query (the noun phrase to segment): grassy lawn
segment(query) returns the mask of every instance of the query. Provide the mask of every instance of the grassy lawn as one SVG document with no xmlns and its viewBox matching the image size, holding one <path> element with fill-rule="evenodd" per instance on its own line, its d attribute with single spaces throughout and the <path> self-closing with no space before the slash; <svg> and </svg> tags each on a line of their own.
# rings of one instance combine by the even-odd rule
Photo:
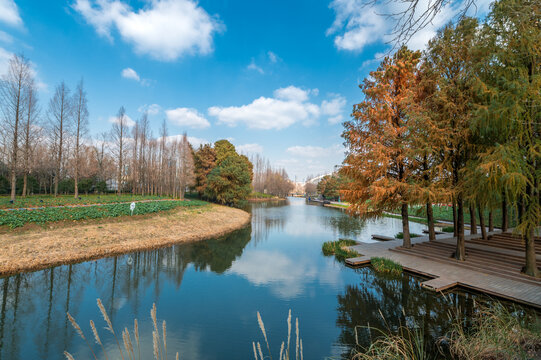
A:
<svg viewBox="0 0 541 360">
<path fill-rule="evenodd" d="M 267 194 L 259 192 L 252 192 L 249 197 L 249 198 L 262 199 L 266 199 L 275 198 L 276 196 L 269 194 Z"/>
<path fill-rule="evenodd" d="M 436 221 L 440 220 L 447 221 L 453 221 L 452 207 L 448 206 L 433 206 L 433 211 L 434 217 Z M 410 215 L 419 217 L 426 218 L 426 207 L 422 206 L 416 206 L 414 207 L 410 207 Z M 498 227 L 501 223 L 502 213 L 500 208 L 493 210 L 494 225 Z M 509 209 L 509 221 L 510 227 L 514 227 L 516 224 L 516 222 L 513 209 Z M 468 207 L 464 212 L 464 220 L 466 224 L 470 224 L 470 213 Z M 488 219 L 489 211 L 485 211 L 484 213 L 485 223 L 488 227 Z M 476 209 L 476 215 L 477 225 L 479 225 L 479 218 Z M 398 210 L 394 212 L 400 218 Z M 410 217 L 410 221 L 416 221 L 416 219 L 411 219 Z M 426 224 L 426 220 L 421 222 Z"/>
<path fill-rule="evenodd" d="M 64 221 L 73 221 L 90 219 L 109 218 L 124 216 L 129 216 L 131 213 L 129 203 L 117 203 L 120 201 L 118 197 L 116 203 L 112 203 L 101 205 L 86 207 L 48 207 L 41 209 L 30 210 L 20 209 L 0 212 L 0 226 L 6 226 L 13 229 L 29 223 L 43 224 L 51 222 Z M 191 201 L 169 200 L 157 201 L 137 203 L 133 215 L 139 215 L 159 212 L 173 209 L 179 207 L 200 207 L 209 203 L 197 200 Z M 128 198 L 121 197 L 124 200 Z"/>
<path fill-rule="evenodd" d="M 134 195 L 129 194 L 118 196 L 116 194 L 100 195 L 91 195 L 80 195 L 77 199 L 72 196 L 74 195 L 60 195 L 57 197 L 50 195 L 34 195 L 24 198 L 18 196 L 13 204 L 8 201 L 10 200 L 8 196 L 0 196 L 0 209 L 18 208 L 41 207 L 53 206 L 72 205 L 106 204 L 147 200 L 163 199 L 167 197 Z"/>
</svg>

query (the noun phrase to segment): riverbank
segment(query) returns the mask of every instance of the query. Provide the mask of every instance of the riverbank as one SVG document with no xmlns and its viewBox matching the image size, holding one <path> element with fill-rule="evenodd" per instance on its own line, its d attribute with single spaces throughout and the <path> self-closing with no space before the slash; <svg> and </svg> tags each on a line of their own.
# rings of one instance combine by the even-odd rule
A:
<svg viewBox="0 0 541 360">
<path fill-rule="evenodd" d="M 281 201 L 285 201 L 288 199 L 284 198 L 274 197 L 272 198 L 250 198 L 246 201 L 251 202 L 272 202 Z"/>
<path fill-rule="evenodd" d="M 212 204 L 196 208 L 181 208 L 149 216 L 103 220 L 65 226 L 61 228 L 54 227 L 50 229 L 36 228 L 23 232 L 3 233 L 0 243 L 0 275 L 10 275 L 20 272 L 33 271 L 62 264 L 96 259 L 136 251 L 146 250 L 173 245 L 177 243 L 198 241 L 221 236 L 246 226 L 250 221 L 250 214 L 241 210 Z"/>
</svg>

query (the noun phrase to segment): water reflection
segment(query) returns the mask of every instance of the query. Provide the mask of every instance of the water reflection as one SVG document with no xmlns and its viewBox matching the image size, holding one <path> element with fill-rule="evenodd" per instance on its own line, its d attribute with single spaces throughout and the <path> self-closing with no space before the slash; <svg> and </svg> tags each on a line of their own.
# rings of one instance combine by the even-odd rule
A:
<svg viewBox="0 0 541 360">
<path fill-rule="evenodd" d="M 133 318 L 139 318 L 144 347 L 143 358 L 152 358 L 151 326 L 148 311 L 156 302 L 159 320 L 167 320 L 168 348 L 180 352 L 182 358 L 213 360 L 241 359 L 253 357 L 251 341 L 262 341 L 256 318 L 256 310 L 262 313 L 272 349 L 277 350 L 286 333 L 285 318 L 289 309 L 299 316 L 306 359 L 323 359 L 329 356 L 348 354 L 355 341 L 353 331 L 356 325 L 386 326 L 379 314 L 380 309 L 390 327 L 413 323 L 422 324 L 427 335 L 434 339 L 447 327 L 447 311 L 453 307 L 473 308 L 472 295 L 452 294 L 448 300 L 420 288 L 417 279 L 411 277 L 389 278 L 376 274 L 370 269 L 353 270 L 329 257 L 322 256 L 321 246 L 324 241 L 345 237 L 365 240 L 373 233 L 393 235 L 400 230 L 400 220 L 387 218 L 364 222 L 349 218 L 343 211 L 305 204 L 303 199 L 291 199 L 287 202 L 252 204 L 252 225 L 225 237 L 65 266 L 0 279 L 0 360 L 32 359 L 61 360 L 64 349 L 70 351 L 78 360 L 92 357 L 85 344 L 75 334 L 65 315 L 69 311 L 89 335 L 88 324 L 92 318 L 101 329 L 103 321 L 94 301 L 101 298 L 117 329 L 133 326 Z M 112 351 L 116 345 L 114 339 L 104 338 L 104 346 Z M 369 333 L 361 333 L 360 341 L 366 345 L 370 340 Z M 413 232 L 420 232 L 422 225 L 411 223 Z"/>
</svg>

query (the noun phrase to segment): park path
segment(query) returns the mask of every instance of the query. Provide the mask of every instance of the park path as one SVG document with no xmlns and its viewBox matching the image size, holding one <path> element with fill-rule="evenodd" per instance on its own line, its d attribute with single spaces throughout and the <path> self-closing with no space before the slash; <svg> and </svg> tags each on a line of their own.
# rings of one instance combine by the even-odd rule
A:
<svg viewBox="0 0 541 360">
<path fill-rule="evenodd" d="M 0 210 L 4 211 L 25 210 L 36 210 L 50 208 L 67 208 L 88 207 L 99 206 L 110 205 L 123 204 L 140 203 L 153 202 L 166 201 L 181 200 L 177 199 L 167 198 L 169 199 L 150 199 L 133 201 L 123 202 L 96 203 L 88 204 L 72 204 L 62 205 L 44 206 L 34 207 L 12 208 L 5 208 Z M 188 199 L 184 199 L 184 201 L 192 201 Z"/>
</svg>

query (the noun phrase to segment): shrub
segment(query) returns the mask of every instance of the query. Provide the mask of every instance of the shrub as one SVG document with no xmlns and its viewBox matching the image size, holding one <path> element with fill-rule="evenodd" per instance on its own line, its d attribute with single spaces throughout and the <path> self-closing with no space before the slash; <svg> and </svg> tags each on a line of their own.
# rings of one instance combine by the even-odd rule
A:
<svg viewBox="0 0 541 360">
<path fill-rule="evenodd" d="M 377 272 L 393 274 L 394 275 L 399 275 L 404 271 L 401 265 L 387 258 L 379 257 L 372 257 L 371 260 L 371 265 Z"/>
<path fill-rule="evenodd" d="M 454 232 L 454 227 L 452 226 L 446 226 L 448 227 L 443 227 L 442 230 L 443 232 L 447 232 L 450 233 Z"/>
</svg>

